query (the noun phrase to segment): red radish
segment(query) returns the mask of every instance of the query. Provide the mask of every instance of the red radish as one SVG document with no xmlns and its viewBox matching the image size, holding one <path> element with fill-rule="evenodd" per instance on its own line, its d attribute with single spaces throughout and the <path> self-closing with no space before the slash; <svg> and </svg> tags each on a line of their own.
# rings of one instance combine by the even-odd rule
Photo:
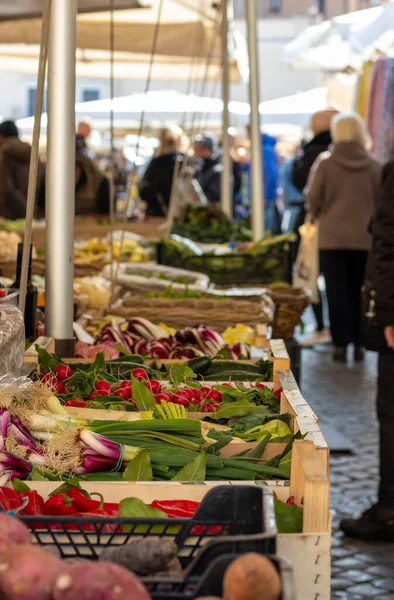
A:
<svg viewBox="0 0 394 600">
<path fill-rule="evenodd" d="M 65 392 L 65 385 L 63 382 L 59 381 L 57 381 L 54 385 L 56 389 L 56 393 L 59 394 L 64 394 Z"/>
<path fill-rule="evenodd" d="M 182 391 L 177 391 L 173 396 L 173 402 L 178 404 L 182 404 L 184 406 L 189 406 L 191 399 L 188 394 L 188 390 L 180 390 Z"/>
<path fill-rule="evenodd" d="M 52 385 L 54 385 L 55 384 L 57 380 L 56 376 L 52 373 L 44 373 L 46 374 L 41 374 L 40 378 L 42 383 L 46 383 Z"/>
<path fill-rule="evenodd" d="M 144 380 L 148 379 L 148 377 L 146 371 L 142 368 L 137 368 L 131 371 L 133 377 L 134 377 L 139 380 Z"/>
<path fill-rule="evenodd" d="M 220 404 L 210 404 L 206 406 L 205 410 L 210 413 L 216 411 L 220 409 Z"/>
<path fill-rule="evenodd" d="M 265 389 L 266 386 L 262 383 L 257 383 L 256 386 L 256 388 L 263 389 Z"/>
<path fill-rule="evenodd" d="M 279 389 L 274 391 L 274 394 L 277 398 L 279 400 L 281 399 L 281 395 L 283 390 L 281 389 Z"/>
<path fill-rule="evenodd" d="M 122 381 L 121 381 L 118 389 L 122 389 L 127 391 L 129 395 L 130 398 L 132 394 L 132 382 L 129 380 L 124 380 Z"/>
<path fill-rule="evenodd" d="M 77 403 L 77 407 L 80 408 L 85 408 L 87 406 L 87 402 L 82 400 Z"/>
<path fill-rule="evenodd" d="M 98 380 L 95 384 L 95 390 L 100 392 L 102 396 L 103 395 L 109 395 L 111 391 L 111 386 L 107 381 L 103 380 Z"/>
<path fill-rule="evenodd" d="M 66 406 L 71 407 L 76 407 L 80 404 L 75 400 L 69 400 L 66 402 Z"/>
<path fill-rule="evenodd" d="M 286 501 L 286 504 L 294 506 L 297 506 L 295 501 L 295 497 L 294 496 L 290 496 Z"/>
<path fill-rule="evenodd" d="M 62 382 L 66 380 L 71 377 L 72 373 L 70 366 L 66 365 L 60 365 L 55 368 L 55 374 L 58 380 Z"/>
<path fill-rule="evenodd" d="M 191 389 L 185 389 L 181 391 L 183 396 L 191 401 L 192 399 L 196 397 L 195 391 Z"/>
<path fill-rule="evenodd" d="M 188 399 L 184 398 L 178 398 L 176 402 L 175 403 L 182 406 L 186 408 L 188 408 L 190 404 L 190 401 Z"/>
<path fill-rule="evenodd" d="M 108 395 L 102 392 L 98 391 L 95 391 L 90 395 L 89 400 L 96 400 L 94 399 L 98 396 Z"/>
<path fill-rule="evenodd" d="M 120 388 L 114 392 L 113 391 L 113 395 L 121 398 L 126 401 L 130 399 L 130 396 L 127 390 L 125 389 L 120 389 Z"/>
<path fill-rule="evenodd" d="M 211 399 L 215 401 L 216 403 L 220 403 L 222 401 L 222 397 L 220 393 L 216 389 L 212 389 L 209 395 L 209 399 Z"/>
<path fill-rule="evenodd" d="M 231 388 L 232 387 L 233 387 L 231 383 L 223 383 L 222 386 Z"/>
<path fill-rule="evenodd" d="M 159 405 L 163 402 L 170 402 L 171 400 L 171 396 L 169 393 L 165 392 L 161 392 L 157 394 L 156 393 L 155 398 L 158 405 L 159 403 Z"/>
<path fill-rule="evenodd" d="M 191 403 L 194 406 L 199 406 L 201 403 L 200 399 L 198 398 L 194 398 Z"/>
<path fill-rule="evenodd" d="M 200 394 L 200 399 L 203 400 L 209 397 L 210 394 L 212 390 L 212 388 L 207 386 L 202 386 L 199 392 Z"/>
<path fill-rule="evenodd" d="M 161 390 L 161 385 L 159 381 L 155 379 L 152 379 L 146 383 L 147 388 L 154 394 L 156 394 L 160 392 Z"/>
</svg>

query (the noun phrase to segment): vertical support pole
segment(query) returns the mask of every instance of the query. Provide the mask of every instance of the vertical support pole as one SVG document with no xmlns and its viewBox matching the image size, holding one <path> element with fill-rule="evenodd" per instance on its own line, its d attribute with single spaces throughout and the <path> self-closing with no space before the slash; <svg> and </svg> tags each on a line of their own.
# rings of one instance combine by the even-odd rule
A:
<svg viewBox="0 0 394 600">
<path fill-rule="evenodd" d="M 56 352 L 61 356 L 73 356 L 74 343 L 73 324 L 74 229 L 75 207 L 75 69 L 77 0 L 53 0 L 48 63 L 48 130 L 46 204 L 46 317 L 47 335 L 54 338 Z"/>
<path fill-rule="evenodd" d="M 222 133 L 222 167 L 221 190 L 221 207 L 228 217 L 232 219 L 233 213 L 232 206 L 233 194 L 231 160 L 230 152 L 229 127 L 229 72 L 228 49 L 228 0 L 222 0 L 221 44 L 222 64 L 222 90 L 223 110 Z"/>
<path fill-rule="evenodd" d="M 259 84 L 258 36 L 258 24 L 256 0 L 245 0 L 246 4 L 246 13 L 247 29 L 249 64 L 249 85 L 251 140 L 251 164 L 250 168 L 251 186 L 251 212 L 252 218 L 253 240 L 257 241 L 264 235 L 264 211 L 265 207 L 263 173 L 263 166 L 262 145 L 260 129 L 259 98 L 260 93 Z"/>
</svg>

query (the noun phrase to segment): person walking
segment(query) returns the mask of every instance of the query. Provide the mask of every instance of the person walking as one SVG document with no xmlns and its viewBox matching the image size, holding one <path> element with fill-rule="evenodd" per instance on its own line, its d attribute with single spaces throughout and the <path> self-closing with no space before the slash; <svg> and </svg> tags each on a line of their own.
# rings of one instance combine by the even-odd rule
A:
<svg viewBox="0 0 394 600">
<path fill-rule="evenodd" d="M 326 109 L 316 112 L 312 117 L 310 126 L 313 136 L 309 142 L 302 145 L 302 151 L 294 158 L 291 177 L 293 185 L 303 195 L 312 168 L 316 160 L 322 153 L 327 151 L 331 145 L 332 141 L 330 128 L 332 120 L 339 112 L 337 108 L 333 107 L 327 107 Z M 331 343 L 331 333 L 325 328 L 322 297 L 319 290 L 320 303 L 313 303 L 312 307 L 316 323 L 316 330 L 311 336 L 301 341 L 301 345 L 307 347 L 316 345 Z M 294 231 L 299 237 L 299 228 L 304 224 L 306 215 L 305 203 L 303 203 L 294 224 Z"/>
<path fill-rule="evenodd" d="M 377 503 L 367 510 L 358 518 L 348 518 L 341 521 L 340 526 L 346 535 L 367 540 L 385 540 L 394 542 L 394 397 L 392 375 L 394 371 L 394 292 L 393 284 L 394 278 L 394 160 L 383 168 L 382 189 L 376 214 L 372 224 L 373 243 L 371 255 L 368 264 L 368 275 L 375 293 L 374 321 L 377 325 L 374 336 L 374 346 L 380 347 L 378 362 L 377 414 L 379 423 L 380 443 L 380 479 Z"/>
<path fill-rule="evenodd" d="M 361 338 L 361 292 L 371 240 L 368 228 L 375 211 L 380 188 L 381 165 L 366 151 L 370 141 L 363 120 L 356 113 L 338 114 L 332 121 L 331 132 L 334 145 L 332 151 L 321 155 L 312 168 L 306 190 L 307 205 L 312 218 L 318 221 L 319 229 L 320 267 L 325 278 L 332 336 L 335 347 L 333 358 L 339 362 L 347 362 L 347 349 L 350 344 L 354 345 L 354 360 L 361 361 L 364 355 Z"/>
<path fill-rule="evenodd" d="M 140 198 L 147 203 L 146 215 L 154 217 L 162 217 L 167 215 L 170 200 L 175 168 L 177 160 L 182 160 L 182 156 L 179 153 L 183 135 L 183 130 L 176 126 L 162 128 L 159 133 L 159 145 L 138 186 L 139 194 Z"/>
<path fill-rule="evenodd" d="M 0 216 L 12 220 L 25 218 L 31 153 L 31 148 L 29 144 L 22 142 L 19 138 L 19 132 L 17 127 L 13 121 L 5 121 L 0 124 Z M 40 187 L 42 174 L 40 168 L 39 175 L 38 188 Z"/>
</svg>

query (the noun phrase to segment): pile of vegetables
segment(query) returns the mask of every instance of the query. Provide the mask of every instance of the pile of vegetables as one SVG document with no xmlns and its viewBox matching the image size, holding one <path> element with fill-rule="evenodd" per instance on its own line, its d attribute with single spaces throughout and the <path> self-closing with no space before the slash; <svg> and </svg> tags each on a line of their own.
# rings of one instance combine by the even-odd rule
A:
<svg viewBox="0 0 394 600">
<path fill-rule="evenodd" d="M 236 360 L 241 357 L 250 358 L 250 347 L 243 343 L 237 343 L 232 346 L 227 345 L 218 330 L 201 325 L 177 331 L 172 336 L 163 328 L 150 322 L 146 319 L 136 317 L 125 323 L 114 321 L 105 325 L 98 334 L 95 343 L 102 351 L 108 348 L 117 350 L 118 354 L 134 354 L 163 359 L 181 359 L 207 355 L 213 357 L 226 350 L 225 357 Z M 76 348 L 77 356 L 86 357 L 91 348 L 87 344 L 79 342 Z M 112 352 L 110 358 L 115 358 Z"/>
<path fill-rule="evenodd" d="M 275 414 L 279 411 L 280 390 L 273 392 L 261 382 L 272 379 L 272 363 L 263 360 L 256 364 L 236 363 L 234 369 L 232 361 L 213 361 L 205 356 L 185 363 L 164 366 L 160 369 L 150 366 L 139 364 L 132 356 L 105 362 L 104 354 L 99 354 L 93 363 L 89 364 L 74 365 L 74 371 L 57 357 L 38 347 L 41 381 L 51 386 L 61 401 L 68 407 L 134 411 L 156 410 L 165 418 L 160 410 L 160 405 L 172 404 L 182 406 L 190 412 L 224 413 L 234 416 L 245 414 L 259 406 L 264 406 Z M 235 385 L 236 381 L 247 381 L 248 379 L 254 382 L 250 387 L 240 384 Z M 210 383 L 224 381 L 223 385 Z M 180 416 L 186 416 L 186 411 Z"/>
<path fill-rule="evenodd" d="M 193 241 L 207 243 L 224 243 L 232 240 L 237 241 L 251 240 L 252 236 L 250 230 L 239 224 L 234 224 L 218 206 L 189 206 L 182 222 L 178 221 L 174 223 L 172 233 L 180 235 L 189 238 Z"/>
<path fill-rule="evenodd" d="M 107 502 L 100 493 L 89 494 L 80 484 L 76 478 L 64 483 L 49 495 L 47 500 L 29 485 L 18 479 L 13 479 L 10 486 L 0 488 L 0 506 L 3 511 L 23 516 L 78 517 L 96 519 L 124 518 L 145 519 L 192 519 L 201 503 L 195 501 L 179 499 L 163 500 L 155 500 L 149 504 L 144 503 L 141 499 L 134 497 L 126 498 L 119 502 Z M 279 500 L 273 491 L 277 526 L 279 533 L 302 533 L 303 509 L 295 504 L 293 496 L 285 502 Z M 137 575 L 145 575 L 156 571 L 151 562 L 143 568 L 132 568 Z M 209 536 L 222 533 L 222 526 L 209 526 Z M 92 531 L 94 526 L 89 523 L 81 523 L 79 527 L 84 531 Z M 205 533 L 204 526 L 197 525 L 192 529 L 193 534 Z M 67 531 L 78 531 L 78 526 L 74 522 L 67 524 Z M 116 525 L 105 524 L 106 531 L 116 531 Z M 164 571 L 166 565 L 162 565 L 157 570 Z M 38 521 L 33 527 L 41 528 Z M 171 558 L 175 558 L 177 550 Z"/>
<path fill-rule="evenodd" d="M 92 238 L 90 240 L 76 243 L 74 254 L 74 259 L 77 264 L 99 261 L 100 262 L 110 262 L 111 258 L 111 247 L 110 240 L 106 238 Z M 114 259 L 123 262 L 143 262 L 147 260 L 147 255 L 144 249 L 137 241 L 130 239 L 124 238 L 122 248 L 120 241 L 114 240 Z"/>
<path fill-rule="evenodd" d="M 257 429 L 258 443 L 251 453 L 246 456 L 227 458 L 220 456 L 220 450 L 232 442 L 233 436 L 230 430 L 218 431 L 214 425 L 205 427 L 203 432 L 201 421 L 184 418 L 186 408 L 178 406 L 179 411 L 173 415 L 163 410 L 165 418 L 160 418 L 160 409 L 153 394 L 143 381 L 132 378 L 133 396 L 144 410 L 139 421 L 91 421 L 70 417 L 49 386 L 41 381 L 32 383 L 27 393 L 3 395 L 3 407 L 0 412 L 0 426 L 2 451 L 0 455 L 0 486 L 15 478 L 22 479 L 66 479 L 73 475 L 89 479 L 138 481 L 165 480 L 188 481 L 223 480 L 288 479 L 290 475 L 291 453 L 292 443 L 297 436 L 284 437 L 279 440 L 286 442 L 284 450 L 268 462 L 261 458 L 273 434 Z M 256 405 L 250 399 L 244 403 L 235 401 L 226 408 L 234 414 L 245 415 L 256 410 Z M 275 428 L 277 419 L 268 420 L 272 413 L 268 406 L 258 408 L 267 420 L 267 426 Z M 211 416 L 227 418 L 221 411 L 227 407 L 225 401 L 217 411 L 212 411 Z M 255 387 L 252 392 L 258 398 L 263 391 Z"/>
</svg>

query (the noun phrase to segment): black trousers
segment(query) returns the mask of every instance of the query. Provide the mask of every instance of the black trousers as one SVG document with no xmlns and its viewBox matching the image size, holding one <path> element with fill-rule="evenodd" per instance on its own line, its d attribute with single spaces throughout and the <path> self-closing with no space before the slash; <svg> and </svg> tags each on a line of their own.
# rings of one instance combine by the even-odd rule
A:
<svg viewBox="0 0 394 600">
<path fill-rule="evenodd" d="M 379 353 L 378 377 L 377 413 L 380 430 L 380 472 L 379 503 L 388 508 L 394 508 L 394 389 L 393 384 L 394 360 L 394 352 L 389 350 L 383 353 Z"/>
<path fill-rule="evenodd" d="M 345 347 L 352 343 L 356 345 L 362 345 L 361 334 L 361 290 L 363 283 L 368 255 L 368 251 L 356 250 L 320 250 L 320 269 L 325 277 L 331 333 L 335 347 Z"/>
</svg>

